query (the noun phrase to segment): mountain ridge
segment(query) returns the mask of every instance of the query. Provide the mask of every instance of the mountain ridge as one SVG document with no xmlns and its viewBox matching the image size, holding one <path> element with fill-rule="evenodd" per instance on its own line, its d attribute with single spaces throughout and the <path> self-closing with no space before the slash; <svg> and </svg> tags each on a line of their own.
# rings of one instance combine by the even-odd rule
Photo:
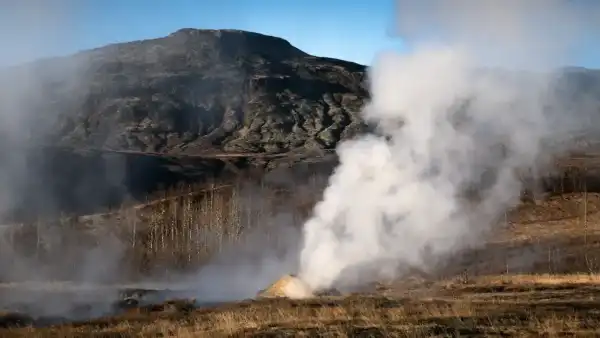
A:
<svg viewBox="0 0 600 338">
<path fill-rule="evenodd" d="M 71 56 L 44 60 L 30 65 L 35 71 L 24 75 L 34 79 L 41 95 L 22 104 L 20 108 L 29 114 L 42 109 L 55 119 L 29 133 L 43 135 L 41 144 L 155 152 L 197 154 L 205 151 L 277 153 L 299 148 L 331 149 L 342 138 L 354 135 L 363 128 L 359 112 L 369 94 L 364 83 L 366 67 L 350 62 L 312 56 L 298 49 L 283 39 L 245 31 L 181 29 L 165 37 L 110 45 L 77 53 Z M 17 73 L 9 79 L 20 78 Z"/>
<path fill-rule="evenodd" d="M 274 168 L 294 166 L 298 163 L 328 162 L 320 170 L 327 176 L 336 160 L 334 150 L 339 142 L 369 130 L 360 113 L 369 98 L 366 66 L 347 61 L 310 55 L 281 38 L 239 30 L 202 30 L 185 28 L 159 38 L 112 44 L 67 56 L 48 58 L 0 70 L 0 182 L 3 186 L 0 195 L 0 219 L 36 218 L 39 214 L 90 213 L 133 199 L 139 201 L 158 189 L 172 187 L 180 183 L 191 184 L 234 174 L 247 169 L 268 171 Z M 600 71 L 578 68 L 564 70 L 562 93 L 570 99 L 560 104 L 558 110 L 577 111 L 582 107 L 600 117 Z"/>
</svg>

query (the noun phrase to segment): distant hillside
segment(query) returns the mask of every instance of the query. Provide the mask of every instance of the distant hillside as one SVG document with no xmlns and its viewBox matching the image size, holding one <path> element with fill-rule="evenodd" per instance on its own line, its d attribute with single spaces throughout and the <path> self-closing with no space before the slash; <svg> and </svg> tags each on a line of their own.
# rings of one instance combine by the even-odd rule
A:
<svg viewBox="0 0 600 338">
<path fill-rule="evenodd" d="M 196 154 L 208 152 L 283 152 L 295 149 L 332 148 L 340 138 L 351 136 L 362 128 L 358 114 L 367 96 L 364 66 L 346 61 L 311 56 L 296 48 L 285 40 L 261 34 L 235 30 L 207 30 L 183 29 L 163 38 L 111 45 L 65 57 L 53 58 L 14 68 L 3 74 L 4 87 L 24 76 L 35 83 L 36 92 L 18 105 L 21 114 L 43 114 L 47 118 L 30 133 L 43 144 L 155 152 Z"/>
<path fill-rule="evenodd" d="M 0 220 L 6 215 L 20 215 L 29 218 L 46 211 L 91 212 L 110 205 L 115 206 L 125 199 L 139 199 L 161 186 L 168 187 L 180 182 L 192 183 L 204 181 L 213 176 L 230 175 L 240 169 L 253 167 L 268 169 L 309 159 L 319 162 L 324 151 L 331 151 L 340 140 L 351 137 L 367 129 L 359 114 L 368 97 L 365 66 L 341 60 L 312 56 L 296 48 L 283 39 L 245 31 L 183 29 L 161 38 L 110 45 L 69 56 L 48 59 L 0 70 Z M 566 114 L 589 114 L 584 118 L 573 116 L 597 134 L 578 134 L 587 140 L 600 137 L 600 71 L 578 68 L 567 68 L 558 80 L 555 109 Z M 215 154 L 234 156 L 227 159 L 213 158 Z"/>
<path fill-rule="evenodd" d="M 245 31 L 182 29 L 162 38 L 110 45 L 69 56 L 42 60 L 0 71 L 0 109 L 16 121 L 10 130 L 2 125 L 1 130 L 20 134 L 11 138 L 45 146 L 64 146 L 79 149 L 85 148 L 196 155 L 210 153 L 278 153 L 333 149 L 339 140 L 355 135 L 366 128 L 359 114 L 368 97 L 365 66 L 341 60 L 312 56 L 296 48 L 284 39 Z M 600 117 L 600 71 L 572 67 L 566 69 L 558 80 L 557 95 L 561 111 L 595 111 Z"/>
</svg>

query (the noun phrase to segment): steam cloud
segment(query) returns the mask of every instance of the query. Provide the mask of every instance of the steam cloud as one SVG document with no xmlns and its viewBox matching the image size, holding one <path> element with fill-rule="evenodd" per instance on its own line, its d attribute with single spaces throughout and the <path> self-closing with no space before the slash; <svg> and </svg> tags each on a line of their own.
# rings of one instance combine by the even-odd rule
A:
<svg viewBox="0 0 600 338">
<path fill-rule="evenodd" d="M 47 247 L 52 247 L 52 257 L 35 254 L 36 246 L 24 248 L 25 252 L 16 249 L 12 237 L 23 228 L 14 222 L 27 218 L 32 223 L 32 218 L 38 214 L 57 216 L 61 210 L 56 200 L 55 181 L 45 181 L 48 175 L 37 167 L 44 167 L 40 158 L 46 152 L 39 150 L 44 143 L 44 138 L 56 130 L 56 116 L 49 107 L 52 103 L 40 102 L 39 98 L 46 89 L 39 79 L 50 78 L 58 74 L 64 79 L 77 79 L 83 77 L 72 65 L 50 69 L 29 62 L 47 53 L 51 54 L 61 49 L 61 44 L 67 44 L 74 38 L 77 31 L 72 29 L 76 17 L 69 12 L 78 4 L 69 0 L 58 0 L 50 4 L 46 1 L 4 2 L 0 18 L 5 28 L 0 34 L 0 39 L 5 47 L 0 56 L 0 173 L 0 232 L 0 308 L 11 310 L 23 308 L 35 315 L 71 315 L 75 305 L 88 301 L 86 297 L 92 292 L 74 292 L 69 282 L 60 282 L 66 278 L 82 285 L 114 282 L 119 277 L 119 264 L 124 254 L 124 244 L 111 233 L 102 228 L 96 236 L 97 245 L 92 247 L 87 243 L 69 243 L 66 229 L 60 229 L 49 222 L 39 224 L 36 231 L 40 253 Z M 117 290 L 106 288 L 97 291 L 91 302 L 105 302 L 104 307 L 90 310 L 95 316 L 111 309 L 106 299 L 117 299 Z M 120 167 L 108 163 L 112 170 L 106 180 L 119 181 L 124 174 Z M 84 173 L 88 180 L 93 182 L 99 179 L 97 172 Z M 81 194 L 80 199 L 92 200 L 95 196 Z M 24 245 L 16 245 L 22 250 Z M 82 70 L 84 65 L 78 65 Z"/>
<path fill-rule="evenodd" d="M 576 112 L 567 112 L 556 97 L 555 83 L 560 73 L 556 68 L 593 37 L 600 4 L 558 0 L 504 1 L 467 0 L 445 1 L 398 1 L 398 32 L 404 39 L 410 51 L 404 54 L 383 53 L 370 71 L 372 102 L 363 110 L 364 117 L 378 127 L 378 135 L 368 135 L 342 143 L 338 148 L 340 164 L 331 177 L 323 198 L 304 227 L 305 242 L 301 254 L 300 277 L 316 289 L 365 283 L 396 276 L 407 266 L 431 268 L 436 261 L 453 252 L 479 242 L 505 208 L 514 204 L 520 192 L 521 184 L 514 174 L 515 169 L 532 167 L 542 159 L 566 149 L 562 142 L 582 119 L 572 122 Z M 468 196 L 467 191 L 477 191 L 476 196 Z"/>
<path fill-rule="evenodd" d="M 410 52 L 403 55 L 384 53 L 371 70 L 372 103 L 364 110 L 364 117 L 378 127 L 379 135 L 369 135 L 340 144 L 338 151 L 341 164 L 331 178 L 323 199 L 304 228 L 305 243 L 301 252 L 300 277 L 316 289 L 337 285 L 362 283 L 399 274 L 398 266 L 428 266 L 431 257 L 440 257 L 478 241 L 489 228 L 497 214 L 512 204 L 520 189 L 520 184 L 513 175 L 514 168 L 529 167 L 537 160 L 562 150 L 553 147 L 549 151 L 546 143 L 569 134 L 582 119 L 565 118 L 560 103 L 555 101 L 553 84 L 557 74 L 548 70 L 563 62 L 582 39 L 589 39 L 598 12 L 571 2 L 553 0 L 457 1 L 399 1 L 398 12 L 398 33 L 405 38 Z M 296 268 L 291 252 L 297 233 L 288 228 L 279 230 L 282 243 L 253 257 L 270 240 L 259 234 L 249 237 L 244 245 L 227 250 L 197 273 L 183 281 L 182 287 L 195 286 L 194 294 L 208 301 L 234 300 L 250 296 L 278 276 Z M 29 135 L 43 134 L 46 124 L 40 122 L 40 114 L 23 114 L 30 94 L 37 90 L 34 71 L 19 82 L 0 83 L 0 131 L 6 159 L 0 171 L 0 217 L 21 202 L 15 196 L 28 187 L 23 154 L 9 150 L 34 144 Z M 82 248 L 73 253 L 84 257 L 67 274 L 78 281 L 91 282 L 117 274 L 117 262 L 122 255 L 122 243 L 107 234 L 104 243 L 95 249 Z M 15 269 L 15 258 L 22 258 L 6 245 L 1 245 L 0 267 L 10 272 L 0 276 L 7 279 L 48 281 L 53 271 L 40 268 L 37 262 L 23 259 Z M 45 9 L 38 13 L 23 12 L 18 22 L 37 23 L 59 15 L 48 15 L 47 6 L 36 6 Z M 488 66 L 545 71 L 538 74 L 507 71 L 482 71 Z M 285 214 L 271 221 L 273 229 L 294 221 Z M 22 39 L 28 48 L 48 39 L 45 35 Z M 464 192 L 473 187 L 483 188 L 476 200 L 468 199 Z M 24 59 L 32 58 L 38 51 L 17 47 Z M 57 308 L 57 301 L 44 301 L 44 313 Z M 52 32 L 64 39 L 65 30 L 56 26 Z M 61 298 L 62 303 L 75 303 L 76 299 Z M 53 22 L 45 22 L 44 34 Z M 42 299 L 30 299 L 34 304 Z"/>
</svg>

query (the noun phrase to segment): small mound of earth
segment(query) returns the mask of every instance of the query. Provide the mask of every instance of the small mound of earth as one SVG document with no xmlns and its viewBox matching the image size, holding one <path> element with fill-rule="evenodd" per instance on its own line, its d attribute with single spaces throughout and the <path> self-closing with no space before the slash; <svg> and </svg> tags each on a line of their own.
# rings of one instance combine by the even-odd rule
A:
<svg viewBox="0 0 600 338">
<path fill-rule="evenodd" d="M 299 299 L 323 296 L 339 296 L 342 294 L 337 290 L 333 289 L 314 291 L 303 281 L 292 273 L 284 276 L 265 289 L 261 290 L 257 293 L 257 298 L 282 298 Z"/>
</svg>

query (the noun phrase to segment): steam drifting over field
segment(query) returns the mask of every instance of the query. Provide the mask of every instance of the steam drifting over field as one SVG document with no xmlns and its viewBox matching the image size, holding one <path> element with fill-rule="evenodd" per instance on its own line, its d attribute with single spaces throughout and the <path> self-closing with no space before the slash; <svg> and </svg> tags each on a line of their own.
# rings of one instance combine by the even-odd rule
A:
<svg viewBox="0 0 600 338">
<path fill-rule="evenodd" d="M 479 242 L 505 208 L 513 204 L 521 187 L 512 170 L 531 166 L 565 149 L 547 146 L 556 140 L 561 140 L 583 123 L 586 111 L 566 111 L 554 85 L 559 72 L 554 71 L 582 42 L 578 38 L 595 31 L 595 22 L 600 22 L 596 8 L 578 7 L 577 2 L 552 0 L 476 1 L 477 0 L 399 1 L 397 33 L 406 40 L 407 53 L 382 53 L 370 72 L 372 101 L 364 110 L 364 118 L 378 127 L 378 132 L 342 143 L 338 149 L 341 162 L 301 236 L 291 224 L 302 221 L 296 209 L 267 212 L 252 202 L 268 199 L 253 186 L 231 193 L 234 206 L 225 208 L 226 199 L 218 199 L 221 209 L 217 217 L 213 200 L 201 209 L 206 217 L 190 217 L 183 221 L 177 203 L 171 216 L 151 221 L 162 225 L 160 232 L 151 232 L 152 244 L 178 221 L 187 232 L 188 248 L 204 249 L 190 238 L 215 238 L 219 254 L 193 273 L 169 273 L 170 280 L 159 287 L 185 290 L 184 294 L 210 303 L 250 297 L 282 274 L 299 272 L 300 279 L 290 278 L 294 299 L 314 289 L 351 286 L 401 274 L 408 267 L 432 268 L 448 254 Z M 67 63 L 63 69 L 31 69 L 26 65 L 17 67 L 22 78 L 4 76 L 0 81 L 0 130 L 4 160 L 0 169 L 0 219 L 24 204 L 21 214 L 30 215 L 21 193 L 34 187 L 28 174 L 26 157 L 36 159 L 36 153 L 24 154 L 39 145 L 52 127 L 54 117 L 38 113 L 46 107 L 33 104 L 29 97 L 42 90 L 36 80 L 40 73 L 50 78 L 56 73 L 72 73 L 72 88 L 87 88 L 86 65 Z M 59 278 L 93 286 L 95 298 L 117 300 L 117 288 L 101 288 L 100 284 L 120 283 L 127 248 L 132 247 L 106 228 L 92 236 L 95 247 L 77 239 L 72 250 L 67 250 L 55 228 L 36 229 L 41 253 L 45 245 L 59 247 L 59 258 L 45 257 L 47 265 L 0 242 L 1 281 L 35 281 L 41 284 Z M 5 303 L 31 302 L 41 314 L 71 313 L 81 295 L 46 298 L 46 290 L 14 296 L 11 288 L 0 299 Z M 47 189 L 40 189 L 34 200 L 51 215 L 61 212 Z M 107 180 L 120 189 L 124 174 L 120 163 L 107 163 Z M 280 177 L 296 195 L 302 195 L 302 185 L 296 178 Z M 39 13 L 30 13 L 24 8 L 18 20 L 39 22 Z M 36 46 L 36 40 L 47 40 L 43 35 L 26 38 L 26 46 Z M 35 51 L 22 48 L 23 59 L 31 59 Z M 95 198 L 83 188 L 77 199 Z M 89 180 L 96 181 L 99 172 L 90 169 Z M 189 203 L 186 213 L 202 214 Z M 58 37 L 71 27 L 55 27 Z M 260 229 L 253 229 L 249 224 L 260 223 Z M 50 19 L 67 14 L 59 11 Z M 93 316 L 112 309 L 100 309 Z M 275 204 L 285 204 L 274 196 Z"/>
<path fill-rule="evenodd" d="M 16 250 L 9 241 L 12 234 L 21 227 L 14 220 L 30 220 L 40 216 L 38 212 L 49 221 L 59 216 L 61 211 L 51 188 L 58 183 L 51 180 L 44 181 L 47 173 L 36 171 L 36 164 L 43 162 L 40 147 L 49 145 L 43 142 L 56 127 L 57 116 L 48 111 L 50 103 L 33 100 L 45 90 L 40 79 L 49 78 L 59 74 L 64 78 L 81 80 L 81 88 L 87 82 L 83 79 L 85 63 L 51 67 L 42 67 L 30 62 L 43 55 L 56 53 L 63 46 L 68 46 L 75 36 L 73 8 L 76 4 L 68 0 L 54 2 L 50 5 L 43 1 L 32 1 L 6 4 L 7 15 L 3 16 L 4 24 L 16 28 L 3 31 L 2 39 L 9 48 L 2 51 L 0 77 L 0 155 L 2 159 L 0 167 L 0 223 L 0 280 L 4 283 L 14 282 L 24 290 L 1 289 L 0 308 L 10 310 L 20 303 L 27 304 L 27 308 L 38 314 L 62 315 L 70 313 L 74 304 L 81 301 L 79 292 L 67 292 L 59 297 L 51 296 L 58 290 L 29 292 L 22 282 L 50 283 L 49 289 L 59 284 L 52 281 L 67 279 L 83 283 L 100 284 L 119 280 L 119 264 L 124 252 L 124 244 L 107 229 L 101 230 L 95 237 L 94 246 L 89 243 L 68 244 L 67 229 L 39 225 L 37 230 L 38 248 L 42 253 L 46 247 L 60 247 L 60 258 L 33 254 L 35 245 L 27 254 Z M 112 167 L 106 181 L 120 182 L 124 173 L 119 165 L 107 164 Z M 100 299 L 117 299 L 117 290 L 100 290 Z M 89 182 L 102 179 L 96 170 L 82 173 Z M 90 201 L 97 197 L 82 190 L 78 200 Z M 107 309 L 97 309 L 93 314 L 101 313 Z"/>
<path fill-rule="evenodd" d="M 314 288 L 355 285 L 397 275 L 409 265 L 429 269 L 446 255 L 479 242 L 505 208 L 515 203 L 521 188 L 513 169 L 533 166 L 536 161 L 565 149 L 544 146 L 564 137 L 580 123 L 575 112 L 562 112 L 552 84 L 559 74 L 556 70 L 573 50 L 582 46 L 584 34 L 595 34 L 600 4 L 589 4 L 585 7 L 573 1 L 468 1 L 398 1 L 398 33 L 405 39 L 409 53 L 382 53 L 370 72 L 372 102 L 364 110 L 365 119 L 378 126 L 379 135 L 369 135 L 339 144 L 338 151 L 341 163 L 332 176 L 323 198 L 304 228 L 305 243 L 301 253 L 300 277 Z M 501 66 L 501 70 L 482 71 L 489 66 Z M 478 191 L 477 196 L 466 196 L 474 189 Z"/>
</svg>

